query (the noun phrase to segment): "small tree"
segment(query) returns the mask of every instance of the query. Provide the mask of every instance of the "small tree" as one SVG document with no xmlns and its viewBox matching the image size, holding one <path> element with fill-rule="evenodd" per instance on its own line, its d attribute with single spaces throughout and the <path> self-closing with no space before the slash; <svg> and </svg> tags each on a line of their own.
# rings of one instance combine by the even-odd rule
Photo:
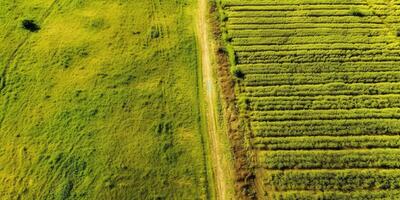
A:
<svg viewBox="0 0 400 200">
<path fill-rule="evenodd" d="M 39 25 L 34 22 L 34 20 L 28 20 L 26 19 L 22 21 L 22 25 L 24 29 L 29 30 L 31 32 L 36 32 L 40 30 L 40 29 Z"/>
</svg>

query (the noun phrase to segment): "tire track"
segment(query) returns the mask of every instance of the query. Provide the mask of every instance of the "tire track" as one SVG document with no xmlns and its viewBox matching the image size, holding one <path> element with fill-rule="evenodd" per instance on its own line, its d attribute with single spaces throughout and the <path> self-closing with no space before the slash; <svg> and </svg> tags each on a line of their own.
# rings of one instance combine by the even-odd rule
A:
<svg viewBox="0 0 400 200">
<path fill-rule="evenodd" d="M 10 69 L 12 65 L 16 59 L 20 51 L 27 43 L 32 36 L 34 34 L 26 33 L 22 40 L 16 47 L 7 60 L 5 65 L 4 66 L 3 70 L 0 75 L 0 94 L 2 94 L 5 98 L 5 102 L 3 106 L 2 111 L 3 115 L 1 116 L 0 117 L 0 129 L 5 119 L 5 113 L 7 108 L 9 104 L 9 96 L 5 94 L 3 94 L 4 90 L 7 86 L 8 76 Z M 58 4 L 60 0 L 54 0 L 50 5 L 45 11 L 43 15 L 39 18 L 38 22 L 39 24 L 43 24 L 55 8 L 57 4 Z"/>
<path fill-rule="evenodd" d="M 22 40 L 17 46 L 11 54 L 9 58 L 7 60 L 3 70 L 0 77 L 1 78 L 0 89 L 0 93 L 2 93 L 7 84 L 7 78 L 8 72 L 12 64 L 15 60 L 19 52 L 22 48 L 29 40 L 32 36 L 32 34 L 26 34 L 24 38 Z M 59 1 L 60 0 L 54 0 L 53 2 L 46 11 L 45 11 L 43 16 L 38 20 L 39 24 L 41 24 L 47 19 L 51 12 L 52 12 Z"/>
</svg>

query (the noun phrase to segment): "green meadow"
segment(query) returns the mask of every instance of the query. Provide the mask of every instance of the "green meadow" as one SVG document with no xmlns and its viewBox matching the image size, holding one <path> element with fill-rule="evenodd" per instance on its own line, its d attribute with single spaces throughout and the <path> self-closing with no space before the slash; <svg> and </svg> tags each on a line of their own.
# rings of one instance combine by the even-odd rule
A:
<svg viewBox="0 0 400 200">
<path fill-rule="evenodd" d="M 0 1 L 0 191 L 0 199 L 204 199 L 209 197 L 206 164 L 199 104 L 197 45 L 194 30 L 194 16 L 195 2 L 191 0 L 142 0 L 138 1 L 118 0 L 111 1 L 101 0 L 11 0 Z M 34 31 L 23 28 L 23 20 L 31 20 L 40 28 Z"/>
</svg>

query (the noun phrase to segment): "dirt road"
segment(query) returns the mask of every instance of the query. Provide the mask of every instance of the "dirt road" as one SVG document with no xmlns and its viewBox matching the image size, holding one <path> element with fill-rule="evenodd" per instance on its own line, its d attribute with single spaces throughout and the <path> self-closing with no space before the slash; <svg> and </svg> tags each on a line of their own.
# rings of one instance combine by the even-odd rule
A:
<svg viewBox="0 0 400 200">
<path fill-rule="evenodd" d="M 217 97 L 216 91 L 216 87 L 214 83 L 213 72 L 211 58 L 212 54 L 209 41 L 208 32 L 207 14 L 208 12 L 207 0 L 198 0 L 197 30 L 199 45 L 201 52 L 202 70 L 203 86 L 205 94 L 206 108 L 207 125 L 208 133 L 208 138 L 210 146 L 214 179 L 216 194 L 216 199 L 223 200 L 227 199 L 227 192 L 226 179 L 222 165 L 223 151 L 220 142 L 216 124 L 215 101 Z"/>
</svg>

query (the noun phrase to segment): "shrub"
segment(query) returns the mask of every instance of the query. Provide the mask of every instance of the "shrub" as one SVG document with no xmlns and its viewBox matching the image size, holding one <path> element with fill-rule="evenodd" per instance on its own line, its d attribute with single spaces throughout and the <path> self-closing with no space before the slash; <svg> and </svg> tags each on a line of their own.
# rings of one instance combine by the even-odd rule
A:
<svg viewBox="0 0 400 200">
<path fill-rule="evenodd" d="M 37 24 L 36 24 L 34 20 L 26 20 L 28 19 L 24 20 L 23 19 L 22 24 L 23 28 L 30 31 L 31 32 L 36 32 L 40 30 L 40 26 Z"/>
<path fill-rule="evenodd" d="M 224 14 L 221 14 L 221 18 L 220 16 L 222 22 L 227 22 L 229 18 L 229 17 Z"/>
<path fill-rule="evenodd" d="M 236 68 L 234 69 L 233 70 L 233 74 L 236 78 L 243 79 L 245 75 L 240 69 Z"/>
</svg>

